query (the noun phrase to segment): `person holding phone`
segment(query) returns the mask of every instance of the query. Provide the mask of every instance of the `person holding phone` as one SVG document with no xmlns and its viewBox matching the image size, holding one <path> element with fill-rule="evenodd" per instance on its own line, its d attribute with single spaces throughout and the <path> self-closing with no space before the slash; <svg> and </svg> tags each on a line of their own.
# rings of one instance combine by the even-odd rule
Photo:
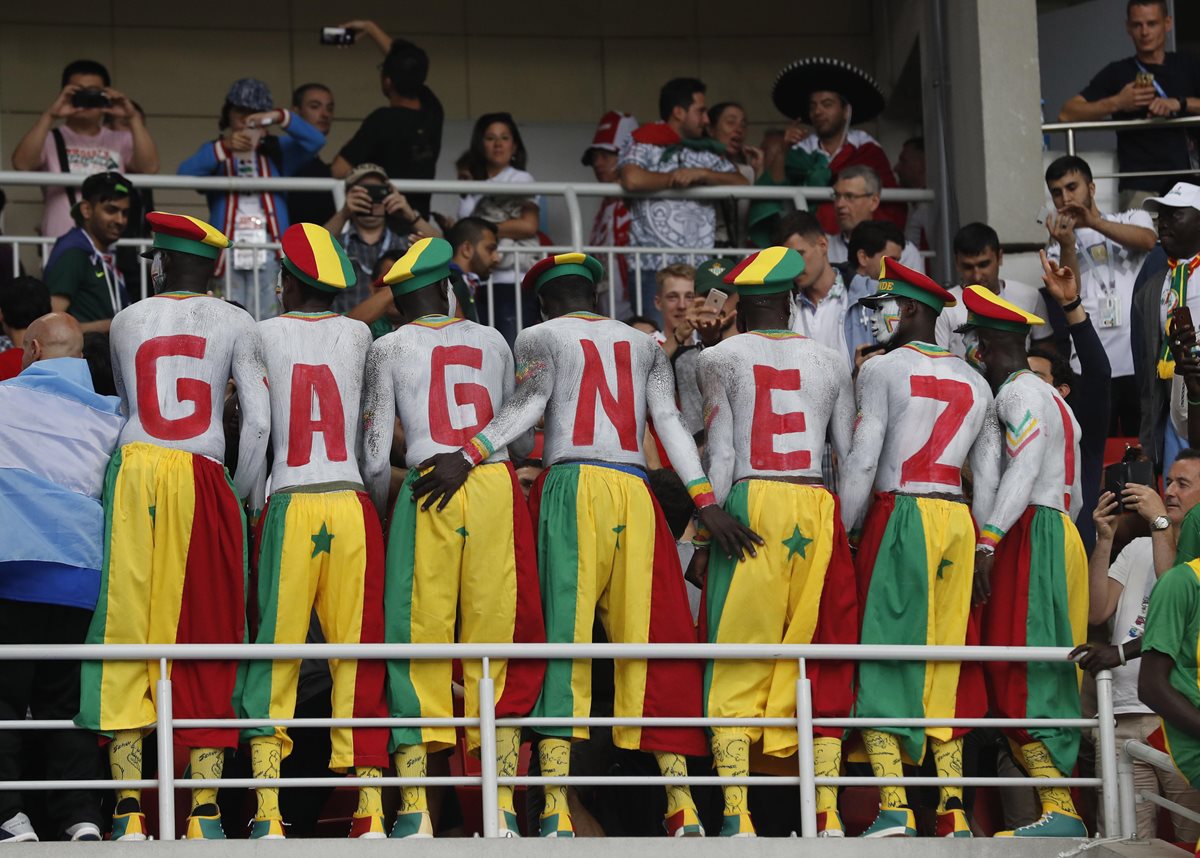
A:
<svg viewBox="0 0 1200 858">
<path fill-rule="evenodd" d="M 15 147 L 11 161 L 14 169 L 24 171 L 67 172 L 86 175 L 103 172 L 157 173 L 159 168 L 157 148 L 140 113 L 126 95 L 112 87 L 108 68 L 93 60 L 84 59 L 71 62 L 62 71 L 60 93 Z M 45 205 L 39 231 L 45 237 L 59 237 L 75 227 L 69 210 L 80 200 L 77 188 L 49 187 L 43 190 Z M 129 124 L 127 129 L 114 129 L 105 124 L 105 118 L 121 119 Z"/>
</svg>

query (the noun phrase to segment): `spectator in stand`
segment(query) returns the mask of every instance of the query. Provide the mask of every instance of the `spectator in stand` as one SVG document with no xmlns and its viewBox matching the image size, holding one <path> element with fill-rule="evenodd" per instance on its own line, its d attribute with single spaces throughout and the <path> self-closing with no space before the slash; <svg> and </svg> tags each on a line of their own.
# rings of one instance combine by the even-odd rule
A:
<svg viewBox="0 0 1200 858">
<path fill-rule="evenodd" d="M 370 284 L 368 277 L 381 254 L 395 250 L 402 253 L 410 247 L 409 234 L 414 231 L 430 234 L 432 229 L 409 203 L 406 197 L 393 187 L 383 167 L 365 162 L 345 176 L 345 201 L 343 207 L 324 224 L 325 228 L 339 240 L 354 268 L 358 284 L 335 299 L 334 311 L 344 312 L 367 298 Z"/>
<path fill-rule="evenodd" d="M 833 186 L 833 206 L 838 230 L 830 234 L 829 245 L 829 259 L 835 262 L 854 261 L 847 251 L 850 233 L 859 224 L 865 221 L 885 218 L 880 203 L 880 177 L 871 167 L 864 165 L 851 165 L 838 174 Z M 902 248 L 900 263 L 913 270 L 924 273 L 924 261 L 915 245 L 905 239 Z"/>
<path fill-rule="evenodd" d="M 703 135 L 707 126 L 706 85 L 697 78 L 675 78 L 662 85 L 659 96 L 660 121 L 641 126 L 633 134 L 633 141 L 621 154 L 619 161 L 621 186 L 627 191 L 654 191 L 703 185 L 744 185 L 748 182 L 727 157 L 725 145 Z M 706 201 L 644 197 L 630 201 L 632 217 L 630 244 L 634 246 L 698 249 L 713 247 L 715 241 L 716 205 Z M 650 308 L 657 270 L 689 261 L 685 254 L 644 254 L 637 263 L 641 269 L 642 313 L 658 322 L 662 321 L 660 314 Z"/>
<path fill-rule="evenodd" d="M 1141 647 L 1150 596 L 1159 578 L 1154 556 L 1156 542 L 1164 543 L 1159 552 L 1173 556 L 1173 536 L 1188 511 L 1200 504 L 1200 458 L 1177 459 L 1166 481 L 1165 499 L 1160 499 L 1152 487 L 1132 487 L 1122 494 L 1137 503 L 1136 512 L 1150 528 L 1152 535 L 1138 537 L 1129 542 L 1110 564 L 1118 516 L 1124 511 L 1119 498 L 1109 491 L 1101 495 L 1093 517 L 1097 539 L 1089 561 L 1089 625 L 1106 625 L 1113 619 L 1110 645 L 1083 644 L 1073 654 L 1084 656 L 1081 662 L 1089 672 L 1110 669 L 1118 749 L 1129 739 L 1144 743 L 1159 727 L 1159 720 L 1138 695 Z M 1139 760 L 1133 760 L 1135 789 L 1166 798 L 1200 813 L 1200 796 L 1177 771 L 1162 770 Z M 1137 838 L 1151 840 L 1158 836 L 1158 807 L 1147 800 L 1137 804 Z M 1174 812 L 1172 818 L 1177 841 L 1194 842 L 1200 835 L 1200 825 Z M 1100 831 L 1110 835 L 1102 815 L 1104 803 L 1098 802 Z M 1099 748 L 1098 732 L 1094 731 L 1094 745 Z"/>
<path fill-rule="evenodd" d="M 1131 0 L 1127 3 L 1125 27 L 1135 50 L 1134 56 L 1113 62 L 1102 68 L 1082 91 L 1065 102 L 1058 120 L 1068 122 L 1112 119 L 1123 120 L 1194 115 L 1200 111 L 1200 60 L 1187 53 L 1167 53 L 1165 40 L 1173 25 L 1166 0 Z M 1147 172 L 1173 170 L 1187 173 L 1196 170 L 1196 133 L 1191 129 L 1145 128 L 1117 131 L 1117 164 L 1120 172 Z M 1175 181 L 1172 176 L 1121 177 L 1119 206 L 1122 211 L 1139 208 L 1144 199 L 1161 192 Z"/>
<path fill-rule="evenodd" d="M 1179 181 L 1165 196 L 1147 199 L 1142 207 L 1157 216 L 1158 237 L 1165 255 L 1152 267 L 1148 261 L 1139 279 L 1143 285 L 1133 293 L 1131 337 L 1136 378 L 1139 384 L 1141 400 L 1140 443 L 1144 451 L 1164 473 L 1168 471 L 1177 453 L 1188 445 L 1168 419 L 1169 404 L 1185 395 L 1182 380 L 1174 371 L 1174 361 L 1166 341 L 1165 331 L 1170 312 L 1178 306 L 1200 307 L 1200 276 L 1196 272 L 1200 265 L 1200 186 Z"/>
<path fill-rule="evenodd" d="M 102 172 L 157 173 L 159 168 L 157 149 L 140 113 L 126 95 L 112 88 L 109 73 L 105 66 L 92 60 L 76 60 L 63 69 L 60 94 L 19 142 L 12 156 L 12 166 L 17 170 L 80 174 L 85 175 Z M 43 236 L 58 238 L 72 228 L 71 210 L 79 198 L 73 188 L 49 187 L 43 190 L 45 205 L 40 230 Z M 106 128 L 105 117 L 128 121 L 128 129 Z M 77 100 L 97 105 L 108 106 L 77 106 Z M 55 129 L 54 124 L 60 119 L 65 121 Z"/>
<path fill-rule="evenodd" d="M 205 143 L 179 167 L 179 174 L 197 176 L 221 175 L 240 178 L 293 176 L 319 152 L 326 140 L 322 133 L 290 110 L 274 107 L 269 87 L 259 79 L 245 78 L 234 81 L 227 94 L 217 124 L 223 136 Z M 278 241 L 291 222 L 284 194 L 208 192 L 209 221 L 234 242 L 265 243 Z M 223 253 L 214 272 L 214 286 L 225 298 L 239 303 L 260 319 L 275 315 L 278 302 L 274 291 L 279 264 L 277 254 L 268 250 L 234 247 Z M 223 278 L 226 266 L 232 267 L 227 295 Z M 280 138 L 269 133 L 270 126 L 279 126 L 285 133 Z"/>
<path fill-rule="evenodd" d="M 796 281 L 791 330 L 814 339 L 846 356 L 848 364 L 853 370 L 857 349 L 875 342 L 858 299 L 874 292 L 874 287 L 865 280 L 859 280 L 859 293 L 849 291 L 848 282 L 853 279 L 851 274 L 828 260 L 828 239 L 815 215 L 805 211 L 796 211 L 789 214 L 781 221 L 778 233 L 779 244 L 795 249 L 804 258 L 805 268 Z"/>
<path fill-rule="evenodd" d="M 368 325 L 375 340 L 395 330 L 400 324 L 402 320 L 398 310 L 395 305 L 390 288 L 383 283 L 382 278 L 396 261 L 404 255 L 404 251 L 393 249 L 380 254 L 371 273 L 371 279 L 369 285 L 370 295 L 344 315 L 349 318 L 361 321 Z"/>
<path fill-rule="evenodd" d="M 912 137 L 904 142 L 894 170 L 899 186 L 904 189 L 927 189 L 927 172 L 923 137 Z M 930 240 L 933 235 L 934 225 L 937 210 L 934 201 L 908 202 L 905 226 L 905 239 L 919 250 L 930 250 Z"/>
<path fill-rule="evenodd" d="M 356 166 L 363 163 L 380 164 L 391 177 L 406 179 L 434 179 L 441 147 L 444 118 L 443 106 L 425 83 L 429 67 L 428 55 L 421 48 L 404 39 L 394 39 L 385 33 L 372 21 L 356 20 L 341 25 L 355 32 L 356 43 L 361 35 L 367 35 L 385 55 L 380 70 L 380 87 L 387 104 L 368 115 L 351 140 L 342 147 L 331 167 L 333 176 L 343 179 Z M 412 194 L 410 203 L 425 218 L 430 217 L 430 194 Z"/>
<path fill-rule="evenodd" d="M 123 237 L 128 239 L 149 237 L 150 233 L 144 216 L 149 212 L 155 210 L 152 190 L 144 187 L 133 187 L 131 192 L 128 220 Z M 116 248 L 117 265 L 124 275 L 128 284 L 138 284 L 138 288 L 131 291 L 131 298 L 137 299 L 148 296 L 150 292 L 147 282 L 145 295 L 141 294 L 141 272 L 140 247 L 133 245 L 126 245 Z M 118 131 L 130 131 L 132 126 L 130 118 L 126 116 L 115 116 L 110 114 L 105 117 L 105 126 Z M 146 125 L 146 115 L 140 104 L 135 101 L 129 100 L 133 110 L 139 117 L 142 123 Z"/>
<path fill-rule="evenodd" d="M 5 524 L 5 538 L 0 541 L 0 645 L 83 644 L 99 594 L 104 520 L 100 499 L 109 462 L 124 423 L 118 398 L 96 395 L 82 353 L 83 334 L 73 317 L 52 313 L 31 323 L 25 338 L 24 370 L 16 377 L 0 383 L 0 518 Z M 80 663 L 68 661 L 6 662 L 0 690 L 0 720 L 46 719 L 69 720 L 80 710 Z M 94 738 L 82 731 L 72 729 L 39 734 L 45 779 L 58 780 L 97 780 L 103 776 Z M 75 789 L 56 789 L 45 794 L 56 838 L 100 841 L 100 803 L 96 793 Z M 16 792 L 0 790 L 0 843 L 39 840 Z M 0 733 L 0 781 L 20 780 L 23 731 L 4 731 Z"/>
<path fill-rule="evenodd" d="M 866 72 L 841 60 L 819 57 L 798 61 L 785 68 L 776 79 L 772 93 L 775 106 L 794 121 L 784 134 L 783 146 L 773 145 L 765 156 L 770 183 L 826 187 L 849 167 L 859 165 L 873 168 L 878 178 L 875 184 L 890 188 L 897 186 L 888 157 L 878 142 L 868 134 L 850 126 L 875 119 L 884 109 L 884 99 L 878 84 Z M 838 233 L 839 224 L 831 204 L 823 203 L 816 210 L 822 226 L 828 234 Z M 904 227 L 906 208 L 904 204 L 891 203 L 883 206 L 879 215 Z M 756 206 L 751 217 L 755 222 L 763 218 L 765 210 Z"/>
<path fill-rule="evenodd" d="M 0 352 L 0 380 L 14 377 L 21 371 L 24 351 L 24 342 L 27 330 L 33 321 L 51 312 L 51 305 L 49 291 L 43 282 L 33 277 L 23 276 L 0 285 L 0 327 L 8 343 Z"/>
<path fill-rule="evenodd" d="M 618 160 L 620 152 L 628 145 L 638 124 L 634 115 L 611 111 L 603 116 L 598 124 L 591 143 L 582 156 L 582 165 L 591 167 L 598 183 L 614 183 L 618 182 Z M 624 247 L 629 245 L 631 216 L 624 197 L 604 197 L 593 223 L 589 241 L 589 245 Z M 613 271 L 609 271 L 611 291 L 615 292 L 612 308 L 602 297 L 602 309 L 612 309 L 612 318 L 625 318 L 633 311 L 629 259 L 624 255 L 618 255 Z"/>
<path fill-rule="evenodd" d="M 1044 176 L 1056 211 L 1045 223 L 1051 239 L 1046 252 L 1052 263 L 1073 269 L 1080 284 L 1083 307 L 1098 332 L 1111 368 L 1111 421 L 1108 431 L 1111 436 L 1136 436 L 1139 428 L 1139 393 L 1134 371 L 1130 334 L 1133 287 L 1144 260 L 1157 241 L 1151 216 L 1141 209 L 1103 215 L 1097 205 L 1090 166 L 1077 156 L 1063 156 L 1049 165 Z M 1077 357 L 1072 359 L 1075 370 L 1081 369 Z"/>
<path fill-rule="evenodd" d="M 725 145 L 726 155 L 748 182 L 753 184 L 764 171 L 763 150 L 745 145 L 745 137 L 748 126 L 746 113 L 741 104 L 734 102 L 720 102 L 707 110 L 709 134 L 713 139 Z M 720 247 L 744 247 L 748 239 L 745 230 L 750 200 L 728 200 L 720 202 L 717 212 L 715 244 Z"/>
<path fill-rule="evenodd" d="M 467 164 L 472 180 L 503 184 L 521 184 L 534 182 L 534 177 L 526 171 L 527 155 L 518 127 L 510 113 L 486 113 L 475 122 L 469 147 Z M 538 235 L 540 208 L 537 198 L 511 194 L 467 194 L 460 201 L 457 219 L 474 216 L 494 224 L 499 238 L 515 246 L 533 248 L 539 245 Z M 520 294 L 518 266 L 527 270 L 538 258 L 528 251 L 523 257 L 514 252 L 502 260 L 493 273 L 495 315 L 491 322 L 512 346 L 519 328 L 537 322 L 537 307 L 532 295 Z M 516 308 L 518 300 L 522 301 L 522 320 L 518 326 Z"/>
<path fill-rule="evenodd" d="M 962 335 L 955 331 L 967 322 L 967 311 L 962 301 L 962 290 L 965 285 L 980 285 L 1026 312 L 1045 320 L 1047 316 L 1046 302 L 1038 288 L 1017 281 L 1000 278 L 1000 270 L 1003 263 L 1003 253 L 998 235 L 994 229 L 986 224 L 975 222 L 963 226 L 956 234 L 953 241 L 955 264 L 961 285 L 949 288 L 958 301 L 955 306 L 945 308 L 938 318 L 936 327 L 937 345 L 947 349 L 961 357 L 967 357 Z M 1030 342 L 1034 344 L 1053 338 L 1053 331 L 1048 324 L 1032 328 Z"/>
<path fill-rule="evenodd" d="M 324 84 L 314 82 L 304 84 L 294 90 L 292 98 L 292 111 L 311 125 L 328 139 L 332 126 L 335 105 L 332 91 Z M 332 192 L 316 191 L 292 191 L 287 194 L 289 217 L 292 222 L 325 224 L 337 211 Z M 331 178 L 331 166 L 322 160 L 318 154 L 299 167 L 293 175 L 299 178 Z"/>
<path fill-rule="evenodd" d="M 626 324 L 646 334 L 653 336 L 657 335 L 661 333 L 657 323 L 653 320 L 641 315 L 635 315 L 628 317 L 625 321 Z"/>
<path fill-rule="evenodd" d="M 456 315 L 478 323 L 480 306 L 486 306 L 487 296 L 484 290 L 486 281 L 500 262 L 501 257 L 498 251 L 499 238 L 494 224 L 477 217 L 468 217 L 457 221 L 447 235 L 453 254 L 449 267 L 451 272 L 450 280 L 456 304 Z"/>
<path fill-rule="evenodd" d="M 850 234 L 848 245 L 848 264 L 853 272 L 851 284 L 851 293 L 856 291 L 855 281 L 861 278 L 878 281 L 883 259 L 887 257 L 898 262 L 903 251 L 904 234 L 893 222 L 884 220 L 870 220 L 858 224 Z"/>
<path fill-rule="evenodd" d="M 92 174 L 85 180 L 80 192 L 80 200 L 71 211 L 78 225 L 56 241 L 48 258 L 44 274 L 51 297 L 52 310 L 57 313 L 69 313 L 79 321 L 84 331 L 107 331 L 114 315 L 129 303 L 123 275 L 116 263 L 113 245 L 123 235 L 127 222 L 132 184 L 117 172 Z"/>
<path fill-rule="evenodd" d="M 693 326 L 686 316 L 693 305 L 695 274 L 694 266 L 676 262 L 655 273 L 656 292 L 653 305 L 658 317 L 662 319 L 664 333 L 654 335 L 655 340 L 663 347 L 669 357 L 680 348 L 695 344 L 696 340 Z"/>
<path fill-rule="evenodd" d="M 734 260 L 717 257 L 706 260 L 695 269 L 695 300 L 685 319 L 695 330 L 697 345 L 677 348 L 672 358 L 676 385 L 676 394 L 683 424 L 700 445 L 704 439 L 703 398 L 699 387 L 697 364 L 703 348 L 714 346 L 723 340 L 738 333 L 736 326 L 737 316 L 738 293 L 728 289 L 722 278 L 736 265 Z M 729 295 L 718 313 L 707 305 L 705 299 L 714 288 Z"/>
</svg>

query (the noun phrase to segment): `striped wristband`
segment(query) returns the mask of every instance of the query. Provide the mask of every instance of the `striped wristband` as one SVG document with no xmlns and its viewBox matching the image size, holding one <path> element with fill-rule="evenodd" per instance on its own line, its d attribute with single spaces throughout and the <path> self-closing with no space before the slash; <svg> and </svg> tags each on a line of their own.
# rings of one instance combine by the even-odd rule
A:
<svg viewBox="0 0 1200 858">
<path fill-rule="evenodd" d="M 477 465 L 489 458 L 495 450 L 485 437 L 481 435 L 477 435 L 468 442 L 462 449 L 463 454 L 471 461 L 472 465 Z"/>
<path fill-rule="evenodd" d="M 715 495 L 711 484 L 707 478 L 700 478 L 687 483 L 687 489 L 697 509 L 702 509 L 716 503 Z"/>
<path fill-rule="evenodd" d="M 987 525 L 981 530 L 977 543 L 977 547 L 987 549 L 994 551 L 997 545 L 1004 535 L 1004 531 L 991 525 Z"/>
</svg>

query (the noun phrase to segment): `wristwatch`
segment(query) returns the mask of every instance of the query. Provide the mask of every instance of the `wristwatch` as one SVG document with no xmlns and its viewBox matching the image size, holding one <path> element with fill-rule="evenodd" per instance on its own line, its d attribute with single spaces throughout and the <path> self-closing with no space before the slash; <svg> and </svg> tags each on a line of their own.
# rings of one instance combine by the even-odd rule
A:
<svg viewBox="0 0 1200 858">
<path fill-rule="evenodd" d="M 1167 530 L 1170 526 L 1170 520 L 1164 515 L 1160 515 L 1150 521 L 1149 526 L 1152 531 L 1158 532 Z"/>
</svg>

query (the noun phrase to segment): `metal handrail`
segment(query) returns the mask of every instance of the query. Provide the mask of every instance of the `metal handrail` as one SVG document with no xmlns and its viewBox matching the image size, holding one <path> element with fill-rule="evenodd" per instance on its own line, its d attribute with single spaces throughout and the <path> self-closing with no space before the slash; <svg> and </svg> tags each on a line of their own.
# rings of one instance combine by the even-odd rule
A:
<svg viewBox="0 0 1200 858">
<path fill-rule="evenodd" d="M 1179 773 L 1170 755 L 1141 742 L 1130 739 L 1121 744 L 1117 767 L 1117 777 L 1120 794 L 1119 804 L 1122 815 L 1121 822 L 1124 836 L 1136 836 L 1136 803 L 1144 801 L 1157 805 L 1194 822 L 1200 822 L 1200 813 L 1153 793 L 1135 789 L 1133 764 L 1136 759 L 1165 771 Z"/>
<path fill-rule="evenodd" d="M 1143 128 L 1156 130 L 1200 126 L 1200 115 L 1169 118 L 1150 118 L 1127 120 L 1107 120 L 1042 123 L 1041 128 L 1043 134 L 1054 133 L 1065 133 L 1067 140 L 1067 153 L 1073 156 L 1077 154 L 1075 136 L 1076 132 L 1101 131 L 1119 131 Z M 1134 171 L 1106 173 L 1094 173 L 1092 178 L 1101 179 L 1167 176 L 1191 176 L 1196 174 L 1196 169 L 1148 171 Z"/>
</svg>

